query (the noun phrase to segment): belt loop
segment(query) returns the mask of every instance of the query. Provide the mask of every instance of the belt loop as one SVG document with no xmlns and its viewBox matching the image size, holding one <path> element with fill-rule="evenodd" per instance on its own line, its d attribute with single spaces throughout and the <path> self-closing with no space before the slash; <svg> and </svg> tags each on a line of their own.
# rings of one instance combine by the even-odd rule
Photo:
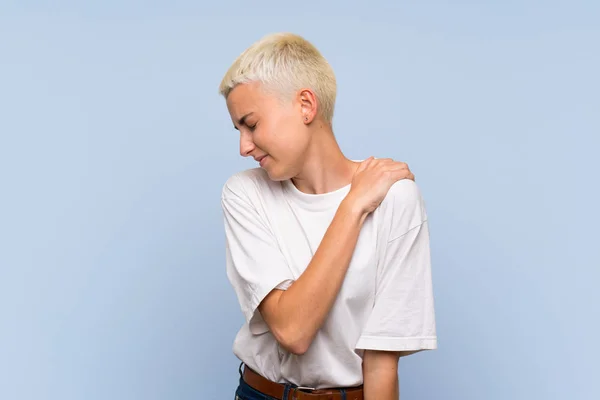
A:
<svg viewBox="0 0 600 400">
<path fill-rule="evenodd" d="M 346 391 L 344 389 L 340 389 L 341 393 L 342 400 L 346 400 L 347 399 L 346 396 Z"/>
<path fill-rule="evenodd" d="M 289 400 L 288 397 L 289 397 L 291 385 L 289 384 L 285 384 L 283 396 L 282 400 Z"/>
</svg>

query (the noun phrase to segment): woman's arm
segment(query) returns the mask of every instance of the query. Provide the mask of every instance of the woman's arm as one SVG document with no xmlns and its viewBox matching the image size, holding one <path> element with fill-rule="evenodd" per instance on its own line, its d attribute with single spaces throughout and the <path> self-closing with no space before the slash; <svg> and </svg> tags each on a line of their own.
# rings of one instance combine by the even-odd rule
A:
<svg viewBox="0 0 600 400">
<path fill-rule="evenodd" d="M 399 180 L 406 179 L 408 172 L 403 165 L 388 159 L 377 159 L 370 158 L 358 167 L 352 181 L 351 190 L 339 207 L 316 252 L 306 269 L 294 283 L 285 291 L 276 289 L 270 292 L 258 306 L 261 315 L 276 339 L 285 349 L 295 354 L 300 355 L 306 352 L 327 316 L 337 297 L 356 246 L 362 226 L 368 214 L 374 211 L 387 194 L 391 186 Z"/>
<path fill-rule="evenodd" d="M 357 209 L 348 198 L 342 202 L 331 224 L 325 234 L 320 245 L 304 273 L 286 290 L 274 290 L 267 295 L 258 308 L 268 326 L 278 342 L 291 353 L 299 355 L 305 353 L 330 310 L 334 302 L 342 284 L 359 236 L 361 228 L 367 215 L 362 209 Z"/>
<path fill-rule="evenodd" d="M 399 395 L 398 363 L 401 352 L 365 350 L 363 358 L 364 400 L 399 400 Z"/>
</svg>

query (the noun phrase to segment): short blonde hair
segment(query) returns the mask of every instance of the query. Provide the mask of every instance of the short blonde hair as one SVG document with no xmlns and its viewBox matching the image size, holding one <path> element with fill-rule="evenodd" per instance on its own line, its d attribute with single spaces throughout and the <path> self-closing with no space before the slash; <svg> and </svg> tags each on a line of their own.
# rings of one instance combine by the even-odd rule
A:
<svg viewBox="0 0 600 400">
<path fill-rule="evenodd" d="M 317 98 L 319 113 L 324 120 L 331 124 L 333 117 L 337 88 L 336 79 L 332 68 L 316 47 L 299 35 L 288 33 L 276 33 L 264 37 L 245 50 L 234 62 L 225 75 L 219 87 L 220 94 L 226 98 L 229 94 L 238 84 L 254 82 L 259 82 L 267 88 L 285 96 L 306 87 L 314 91 Z"/>
</svg>

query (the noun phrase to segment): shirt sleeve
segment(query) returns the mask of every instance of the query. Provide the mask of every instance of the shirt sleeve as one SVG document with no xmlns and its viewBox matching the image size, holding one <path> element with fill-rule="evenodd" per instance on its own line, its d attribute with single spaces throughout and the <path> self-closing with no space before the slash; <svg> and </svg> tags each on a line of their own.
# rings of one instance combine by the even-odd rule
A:
<svg viewBox="0 0 600 400">
<path fill-rule="evenodd" d="M 227 184 L 223 190 L 222 203 L 224 218 L 226 257 L 226 268 L 227 276 L 235 292 L 243 314 L 253 334 L 268 332 L 268 328 L 257 307 L 267 295 L 274 289 L 286 290 L 290 286 L 294 279 L 272 233 L 246 196 L 238 189 L 233 190 Z"/>
<path fill-rule="evenodd" d="M 429 227 L 422 201 L 417 192 L 413 192 L 417 196 L 411 204 L 395 214 L 402 215 L 403 221 L 392 221 L 397 225 L 405 224 L 406 228 L 397 236 L 393 235 L 388 241 L 381 263 L 378 267 L 376 290 L 373 308 L 356 346 L 357 349 L 365 349 L 389 351 L 406 351 L 410 353 L 437 348 L 437 341 L 432 283 Z"/>
</svg>

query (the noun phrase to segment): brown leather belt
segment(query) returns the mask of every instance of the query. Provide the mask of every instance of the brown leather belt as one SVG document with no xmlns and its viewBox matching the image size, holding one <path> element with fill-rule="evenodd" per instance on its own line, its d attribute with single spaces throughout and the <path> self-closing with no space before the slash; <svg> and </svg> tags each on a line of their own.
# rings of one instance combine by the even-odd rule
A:
<svg viewBox="0 0 600 400">
<path fill-rule="evenodd" d="M 298 388 L 291 388 L 287 400 L 342 400 L 342 393 L 340 389 L 344 389 L 346 396 L 346 400 L 363 400 L 363 386 L 358 387 L 334 389 L 318 389 L 310 390 Z M 281 400 L 284 399 L 285 385 L 268 380 L 244 365 L 243 378 L 245 382 L 256 390 L 268 396 Z"/>
</svg>

